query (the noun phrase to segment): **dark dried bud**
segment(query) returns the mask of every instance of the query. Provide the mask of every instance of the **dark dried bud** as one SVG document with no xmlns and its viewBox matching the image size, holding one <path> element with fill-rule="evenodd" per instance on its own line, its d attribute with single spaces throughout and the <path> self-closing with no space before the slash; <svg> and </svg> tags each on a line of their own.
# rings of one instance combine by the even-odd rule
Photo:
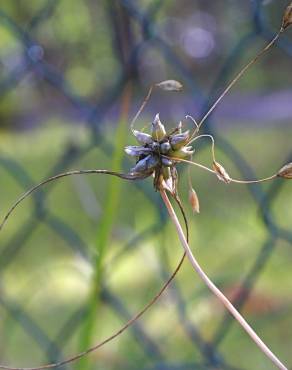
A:
<svg viewBox="0 0 292 370">
<path fill-rule="evenodd" d="M 158 87 L 163 90 L 168 91 L 181 91 L 183 87 L 183 85 L 179 82 L 175 80 L 165 80 L 167 81 L 163 81 L 155 85 Z"/>
<path fill-rule="evenodd" d="M 133 133 L 137 140 L 140 144 L 151 144 L 153 141 L 151 135 L 135 130 L 133 130 Z"/>
<path fill-rule="evenodd" d="M 168 141 L 161 144 L 160 145 L 160 151 L 162 154 L 166 154 L 171 150 L 171 146 L 169 142 Z"/>
<path fill-rule="evenodd" d="M 177 134 L 172 136 L 170 139 L 170 143 L 172 147 L 173 150 L 176 150 L 181 148 L 186 144 L 189 139 L 189 131 L 185 131 L 184 133 Z"/>
<path fill-rule="evenodd" d="M 161 122 L 159 117 L 159 113 L 157 113 L 152 123 L 152 127 L 151 134 L 153 140 L 160 141 L 166 136 L 166 131 L 164 126 Z"/>
<path fill-rule="evenodd" d="M 142 146 L 127 146 L 126 148 L 125 146 L 125 151 L 128 155 L 132 156 L 136 156 L 147 155 L 151 152 L 151 150 L 150 148 L 146 148 Z"/>
<path fill-rule="evenodd" d="M 231 179 L 229 175 L 222 165 L 215 161 L 213 163 L 213 168 L 219 180 L 225 182 L 227 184 L 229 184 L 231 181 Z"/>
<path fill-rule="evenodd" d="M 287 179 L 292 179 L 292 162 L 289 163 L 284 166 L 278 171 L 277 176 Z"/>
<path fill-rule="evenodd" d="M 290 4 L 286 9 L 283 18 L 282 25 L 282 29 L 284 30 L 288 28 L 288 27 L 292 25 L 292 3 L 290 3 Z"/>
</svg>

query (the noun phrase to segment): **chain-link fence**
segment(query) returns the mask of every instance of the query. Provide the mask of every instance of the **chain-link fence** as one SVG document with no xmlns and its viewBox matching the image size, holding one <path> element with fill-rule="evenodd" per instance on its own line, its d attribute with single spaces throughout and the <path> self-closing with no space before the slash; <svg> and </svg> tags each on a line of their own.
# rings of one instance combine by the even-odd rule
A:
<svg viewBox="0 0 292 370">
<path fill-rule="evenodd" d="M 151 63 L 151 58 L 161 61 L 169 77 L 182 81 L 195 109 L 183 100 L 178 103 L 170 97 L 171 104 L 182 104 L 180 112 L 202 116 L 234 74 L 263 40 L 270 40 L 274 34 L 271 18 L 279 25 L 286 2 L 251 1 L 243 3 L 228 1 L 182 1 L 180 5 L 162 1 L 131 1 L 88 2 L 84 5 L 94 22 L 103 24 L 87 41 L 72 33 L 66 49 L 62 40 L 62 30 L 67 27 L 65 20 L 52 35 L 51 26 L 58 22 L 63 11 L 76 7 L 76 1 L 51 0 L 29 5 L 23 1 L 0 4 L 0 26 L 5 37 L 1 51 L 1 67 L 0 96 L 4 107 L 1 111 L 4 132 L 9 125 L 32 137 L 24 145 L 21 140 L 10 144 L 18 154 L 17 145 L 30 147 L 34 159 L 17 157 L 4 149 L 0 155 L 2 200 L 1 215 L 18 195 L 42 179 L 69 169 L 87 167 L 110 168 L 114 154 L 115 128 L 103 123 L 116 120 L 119 104 L 131 90 L 130 96 L 136 96 L 138 81 L 151 85 L 144 62 Z M 9 361 L 12 365 L 30 365 L 61 360 L 81 349 L 79 341 L 82 325 L 88 314 L 85 297 L 81 305 L 68 303 L 78 289 L 82 290 L 90 279 L 96 258 L 94 246 L 97 225 L 102 213 L 96 196 L 106 197 L 106 179 L 88 180 L 83 178 L 61 185 L 58 181 L 44 188 L 32 197 L 32 206 L 28 211 L 26 203 L 11 220 L 1 235 L 0 261 L 1 275 L 1 363 Z M 113 368 L 134 369 L 239 369 L 242 362 L 250 369 L 248 354 L 252 349 L 265 370 L 269 365 L 248 340 L 236 347 L 232 318 L 211 301 L 203 287 L 199 288 L 195 277 L 188 270 L 178 282 L 173 282 L 169 292 L 146 317 L 129 328 L 124 344 L 117 349 L 116 341 L 90 357 L 95 369 Z M 109 254 L 109 269 L 103 282 L 100 297 L 102 305 L 97 315 L 97 338 L 106 337 L 113 326 L 101 325 L 108 320 L 118 325 L 127 320 L 158 287 L 157 276 L 166 281 L 178 251 L 176 239 L 168 240 L 166 228 L 167 216 L 149 182 L 140 182 L 123 187 L 122 194 L 138 190 L 120 212 L 118 218 L 128 218 L 136 226 L 131 229 L 121 221 L 113 231 L 113 245 L 120 237 L 124 245 L 115 246 Z M 252 228 L 241 230 L 247 241 L 239 246 L 254 252 L 251 256 L 226 258 L 220 267 L 214 261 L 206 269 L 218 271 L 214 281 L 223 288 L 231 282 L 240 281 L 232 301 L 240 311 L 247 302 L 265 302 L 265 298 L 253 296 L 255 285 L 266 272 L 277 247 L 283 248 L 286 260 L 291 259 L 292 232 L 289 228 L 289 199 L 283 205 L 284 183 L 279 180 L 264 186 L 258 184 L 245 186 L 252 199 L 249 206 L 260 225 L 260 236 Z M 170 9 L 174 13 L 185 6 L 185 13 L 199 10 L 204 23 L 208 6 L 215 14 L 218 8 L 224 29 L 224 14 L 231 7 L 234 25 L 241 24 L 240 38 L 230 34 L 228 47 L 206 66 L 216 78 L 204 74 L 211 86 L 207 94 L 203 79 L 195 73 L 193 64 L 186 60 L 171 43 L 178 31 L 174 16 L 168 27 L 163 28 L 159 19 L 165 19 Z M 116 65 L 104 59 L 105 76 L 100 78 L 96 95 L 79 94 L 66 69 L 76 57 L 75 49 L 78 45 L 79 60 L 84 57 L 86 69 L 88 52 L 100 58 L 109 51 L 100 38 L 110 42 Z M 242 154 L 232 137 L 226 137 L 226 128 L 216 130 L 210 116 L 203 130 L 213 135 L 220 153 L 242 178 L 257 178 L 251 158 Z M 291 332 L 278 332 L 273 328 L 289 323 L 280 319 L 291 314 L 290 300 L 284 305 L 276 306 L 267 313 L 260 311 L 254 323 L 259 332 L 262 328 L 281 355 L 281 340 L 291 343 Z M 44 137 L 33 136 L 39 123 L 51 109 L 65 121 L 72 121 L 79 139 L 60 133 L 61 141 L 48 128 L 52 121 L 44 129 Z M 287 80 L 292 51 L 292 42 L 285 34 L 277 43 L 271 57 L 275 64 L 263 67 L 276 77 L 282 63 Z M 204 230 L 197 228 L 191 223 L 191 236 L 198 242 L 194 234 L 204 233 L 203 241 L 220 245 L 222 234 L 204 219 L 201 225 Z M 142 261 L 151 266 L 151 275 L 144 284 L 132 259 L 140 248 Z M 73 258 L 88 280 L 80 283 L 77 272 L 65 272 L 61 265 L 68 257 L 74 270 Z M 278 168 L 291 159 L 291 147 L 275 149 Z M 51 161 L 38 154 L 43 139 L 52 142 Z M 279 263 L 280 282 L 289 288 L 289 271 L 281 268 Z M 31 261 L 40 268 L 32 268 L 32 281 L 19 282 L 24 272 L 29 275 Z M 131 297 L 131 277 L 121 287 L 118 282 L 124 282 L 124 273 L 138 280 Z M 215 320 L 211 329 L 204 318 L 213 307 Z M 92 76 L 75 70 L 80 79 L 84 78 L 90 91 Z M 140 217 L 145 207 L 145 223 L 141 224 L 135 218 L 137 204 Z M 226 229 L 232 230 L 234 213 L 226 216 Z M 45 286 L 53 277 L 63 282 L 60 288 L 55 281 L 49 291 Z M 148 256 L 146 246 L 152 243 L 160 248 Z M 83 16 L 82 12 L 74 17 L 76 30 L 81 32 L 78 18 Z M 153 63 L 153 79 L 159 78 L 159 68 Z M 234 245 L 238 242 L 232 233 L 225 239 Z M 126 172 L 133 164 L 125 158 L 123 166 Z M 136 97 L 130 105 L 132 113 L 140 100 Z M 68 300 L 58 295 L 59 289 L 68 292 Z M 218 273 L 220 269 L 227 271 L 231 262 L 230 276 Z M 87 42 L 96 43 L 95 49 L 87 50 Z M 210 233 L 218 233 L 216 241 L 207 238 Z M 159 106 L 154 97 L 149 109 Z M 282 126 L 287 136 L 292 129 Z M 202 185 L 206 177 L 198 182 L 198 191 Z M 50 40 L 43 46 L 38 39 Z M 73 364 L 62 367 L 67 369 L 79 366 Z M 123 272 L 123 263 L 131 271 Z M 22 105 L 21 97 L 31 106 Z M 284 109 L 282 105 L 278 110 L 281 117 Z M 275 135 L 274 143 L 276 147 L 279 136 Z M 168 97 L 162 97 L 165 108 Z M 49 266 L 44 260 L 55 261 Z M 230 194 L 236 206 L 235 194 Z M 212 260 L 218 259 L 214 250 Z M 66 281 L 74 275 L 73 283 Z M 30 298 L 30 302 L 25 301 L 26 293 Z M 267 163 L 265 169 L 274 170 Z M 71 221 L 71 212 L 77 215 Z M 49 271 L 51 265 L 58 271 Z M 125 304 L 129 295 L 131 304 Z M 208 46 L 212 40 L 204 39 Z M 238 18 L 243 13 L 246 20 Z M 60 46 L 55 36 L 60 36 Z M 244 268 L 238 272 L 242 261 Z M 23 127 L 24 123 L 35 128 Z M 35 291 L 39 279 L 39 291 Z M 200 48 L 206 51 L 206 44 Z"/>
</svg>

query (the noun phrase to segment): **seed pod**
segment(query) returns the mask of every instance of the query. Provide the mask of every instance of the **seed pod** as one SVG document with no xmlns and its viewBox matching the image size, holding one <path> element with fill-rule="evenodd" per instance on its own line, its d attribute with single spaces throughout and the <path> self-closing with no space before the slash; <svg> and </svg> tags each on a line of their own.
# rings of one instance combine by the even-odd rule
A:
<svg viewBox="0 0 292 370">
<path fill-rule="evenodd" d="M 175 80 L 165 80 L 167 81 L 163 81 L 155 85 L 158 87 L 163 90 L 168 91 L 181 91 L 183 87 L 183 85 L 179 82 Z"/>
<path fill-rule="evenodd" d="M 172 147 L 173 150 L 176 150 L 181 148 L 186 144 L 189 139 L 189 130 L 183 133 L 177 134 L 170 137 L 170 143 Z"/>
<path fill-rule="evenodd" d="M 137 140 L 140 144 L 151 144 L 153 141 L 151 135 L 135 130 L 133 130 L 133 133 Z"/>
<path fill-rule="evenodd" d="M 196 191 L 191 187 L 189 191 L 189 201 L 191 205 L 193 213 L 200 213 L 200 206 L 198 197 Z"/>
<path fill-rule="evenodd" d="M 133 156 L 137 156 L 146 155 L 150 153 L 151 152 L 151 148 L 146 148 L 142 146 L 126 146 L 125 149 L 125 151 L 128 155 Z"/>
<path fill-rule="evenodd" d="M 135 166 L 131 170 L 131 172 L 135 173 L 137 172 L 142 173 L 140 172 L 149 173 L 147 172 L 151 173 L 155 168 L 159 162 L 159 160 L 157 156 L 149 155 L 148 156 L 138 161 Z"/>
<path fill-rule="evenodd" d="M 190 157 L 194 152 L 194 149 L 190 146 L 186 147 L 183 147 L 180 149 L 173 151 L 170 154 L 169 152 L 169 156 L 178 158 L 183 159 Z"/>
<path fill-rule="evenodd" d="M 219 180 L 225 182 L 227 184 L 229 184 L 231 181 L 231 179 L 229 175 L 226 171 L 222 165 L 215 161 L 213 161 L 213 168 Z"/>
<path fill-rule="evenodd" d="M 167 154 L 171 149 L 171 146 L 169 142 L 167 142 L 169 141 L 165 142 L 161 144 L 160 143 L 160 148 L 159 148 L 161 153 L 163 154 Z"/>
<path fill-rule="evenodd" d="M 140 160 L 136 163 L 135 167 L 134 167 L 129 171 L 131 172 L 135 172 L 133 173 L 139 172 L 143 172 L 147 171 L 147 159 L 151 157 L 150 156 L 149 154 L 148 156 Z"/>
<path fill-rule="evenodd" d="M 173 161 L 170 160 L 170 159 L 163 157 L 162 157 L 161 161 L 163 166 L 169 167 L 173 166 Z"/>
<path fill-rule="evenodd" d="M 284 30 L 288 28 L 288 27 L 292 25 L 292 1 L 289 6 L 286 9 L 284 14 L 282 23 L 282 27 Z"/>
<path fill-rule="evenodd" d="M 289 163 L 284 166 L 278 171 L 277 176 L 287 179 L 292 179 L 292 162 Z"/>
<path fill-rule="evenodd" d="M 159 117 L 159 113 L 157 113 L 152 123 L 152 127 L 151 134 L 153 140 L 157 141 L 161 141 L 166 135 L 166 131 L 164 126 L 161 122 Z"/>
<path fill-rule="evenodd" d="M 163 167 L 162 170 L 162 175 L 163 179 L 162 184 L 163 189 L 167 190 L 168 191 L 172 194 L 176 193 L 175 192 L 175 187 L 176 185 L 175 180 L 172 175 L 169 167 Z"/>
<path fill-rule="evenodd" d="M 169 168 L 167 167 L 163 167 L 162 170 L 163 179 L 166 180 L 170 178 L 171 176 L 171 172 Z"/>
<path fill-rule="evenodd" d="M 149 159 L 147 161 L 147 166 L 148 170 L 154 170 L 156 166 L 157 166 L 159 162 L 159 158 L 155 155 L 151 155 Z"/>
</svg>

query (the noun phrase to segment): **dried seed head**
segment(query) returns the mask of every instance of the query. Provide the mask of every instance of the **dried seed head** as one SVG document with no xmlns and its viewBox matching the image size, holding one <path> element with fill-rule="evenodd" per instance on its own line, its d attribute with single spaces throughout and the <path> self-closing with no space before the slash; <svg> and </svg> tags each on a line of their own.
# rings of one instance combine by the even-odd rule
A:
<svg viewBox="0 0 292 370">
<path fill-rule="evenodd" d="M 164 126 L 161 122 L 160 120 L 159 113 L 157 113 L 152 123 L 152 127 L 151 134 L 153 140 L 160 141 L 166 136 L 166 131 Z"/>
<path fill-rule="evenodd" d="M 167 81 L 163 81 L 155 85 L 158 87 L 163 90 L 168 91 L 181 91 L 183 87 L 183 85 L 179 82 L 175 80 L 165 80 Z"/>
<path fill-rule="evenodd" d="M 140 144 L 151 144 L 153 141 L 151 135 L 135 130 L 133 130 L 133 133 L 137 140 Z"/>
<path fill-rule="evenodd" d="M 200 209 L 199 200 L 196 191 L 191 187 L 189 191 L 189 201 L 191 205 L 193 213 L 200 213 Z"/>
<path fill-rule="evenodd" d="M 292 162 L 289 163 L 284 166 L 278 171 L 277 176 L 287 179 L 292 179 Z"/>
<path fill-rule="evenodd" d="M 213 161 L 213 168 L 219 180 L 220 180 L 228 184 L 231 182 L 231 179 L 229 175 L 226 171 L 224 167 L 222 165 L 215 161 Z"/>
<path fill-rule="evenodd" d="M 282 24 L 282 28 L 283 30 L 287 29 L 291 24 L 292 26 L 292 1 L 289 6 L 286 9 L 283 18 Z"/>
</svg>

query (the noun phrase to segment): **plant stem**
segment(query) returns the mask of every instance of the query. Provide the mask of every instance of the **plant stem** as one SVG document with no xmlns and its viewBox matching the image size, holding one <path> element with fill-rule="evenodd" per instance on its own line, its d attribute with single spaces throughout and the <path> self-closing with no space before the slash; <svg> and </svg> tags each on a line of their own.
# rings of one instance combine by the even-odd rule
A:
<svg viewBox="0 0 292 370">
<path fill-rule="evenodd" d="M 91 290 L 88 305 L 88 312 L 81 333 L 80 346 L 82 351 L 90 347 L 96 328 L 97 321 L 102 322 L 100 315 L 100 292 L 103 278 L 104 262 L 106 251 L 117 209 L 120 195 L 120 184 L 118 183 L 116 178 L 112 178 L 109 183 L 103 216 L 99 226 L 97 240 L 96 239 L 97 257 L 95 263 L 95 268 Z M 115 149 L 111 166 L 114 171 L 119 169 L 122 163 L 123 153 L 121 149 L 124 146 L 126 137 L 126 129 L 131 93 L 131 86 L 129 83 L 125 88 L 123 95 L 122 103 L 121 118 L 116 133 L 116 138 Z M 90 359 L 87 357 L 83 357 L 77 367 L 81 370 L 89 370 L 90 366 Z"/>
<path fill-rule="evenodd" d="M 278 369 L 285 370 L 289 369 L 280 361 L 260 338 L 252 328 L 241 315 L 232 304 L 210 279 L 203 270 L 193 254 L 186 239 L 180 223 L 174 210 L 165 191 L 161 189 L 160 193 L 168 211 L 170 217 L 176 228 L 178 236 L 188 258 L 192 266 L 199 276 L 207 286 L 211 290 L 234 317 L 264 354 L 271 360 Z"/>
<path fill-rule="evenodd" d="M 283 28 L 281 28 L 270 42 L 249 62 L 243 68 L 230 83 L 227 87 L 217 99 L 201 120 L 198 126 L 199 129 L 206 120 L 217 106 L 220 102 L 236 83 L 252 65 L 254 65 L 258 60 L 264 54 L 273 46 L 280 36 L 283 31 Z"/>
</svg>

